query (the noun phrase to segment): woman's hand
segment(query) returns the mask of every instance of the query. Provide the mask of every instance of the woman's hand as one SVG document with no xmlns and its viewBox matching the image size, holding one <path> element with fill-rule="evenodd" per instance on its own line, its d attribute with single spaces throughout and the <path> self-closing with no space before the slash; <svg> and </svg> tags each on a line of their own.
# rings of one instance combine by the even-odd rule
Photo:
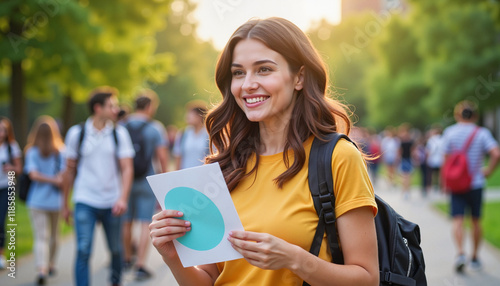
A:
<svg viewBox="0 0 500 286">
<path fill-rule="evenodd" d="M 152 243 L 160 254 L 166 259 L 172 259 L 178 256 L 172 241 L 185 235 L 187 231 L 191 230 L 190 222 L 178 218 L 183 217 L 183 213 L 175 210 L 164 210 L 153 216 L 153 220 L 149 227 L 150 231 L 150 235 Z"/>
<path fill-rule="evenodd" d="M 294 262 L 295 254 L 299 247 L 269 234 L 244 231 L 231 231 L 228 238 L 234 249 L 244 256 L 244 257 L 249 263 L 262 269 L 275 270 L 285 268 L 291 269 Z"/>
</svg>

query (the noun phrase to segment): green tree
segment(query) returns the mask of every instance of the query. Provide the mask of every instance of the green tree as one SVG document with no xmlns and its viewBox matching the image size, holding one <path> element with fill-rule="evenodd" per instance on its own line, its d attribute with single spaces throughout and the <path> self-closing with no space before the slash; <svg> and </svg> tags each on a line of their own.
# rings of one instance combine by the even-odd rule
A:
<svg viewBox="0 0 500 286">
<path fill-rule="evenodd" d="M 162 103 L 159 108 L 157 118 L 166 124 L 174 124 L 181 127 L 184 123 L 184 105 L 189 101 L 196 99 L 201 99 L 209 103 L 218 101 L 220 96 L 215 84 L 214 75 L 218 51 L 214 49 L 211 43 L 202 41 L 197 37 L 196 32 L 197 23 L 194 19 L 193 12 L 196 6 L 188 0 L 175 0 L 171 5 L 172 11 L 167 20 L 167 27 L 156 35 L 158 43 L 157 53 L 171 53 L 175 55 L 175 63 L 177 67 L 176 75 L 172 75 L 166 83 L 157 86 L 153 89 L 158 93 Z"/>
<path fill-rule="evenodd" d="M 411 0 L 410 14 L 405 17 L 392 17 L 382 35 L 374 40 L 374 64 L 370 70 L 366 86 L 368 97 L 370 120 L 380 126 L 409 122 L 422 129 L 432 123 L 439 122 L 443 124 L 451 123 L 453 106 L 459 101 L 465 99 L 476 101 L 482 110 L 494 107 L 500 104 L 498 72 L 500 68 L 500 49 L 498 39 L 500 34 L 499 9 L 499 1 L 475 1 L 469 0 L 451 1 Z"/>
<path fill-rule="evenodd" d="M 155 53 L 156 43 L 154 36 L 155 32 L 164 26 L 170 1 L 134 1 L 128 0 L 110 1 L 16 0 L 9 0 L 0 3 L 0 52 L 3 56 L 0 66 L 0 89 L 10 91 L 1 95 L 1 99 L 10 103 L 11 108 L 10 112 L 19 141 L 23 145 L 28 126 L 27 98 L 36 102 L 51 101 L 55 94 L 63 94 L 66 99 L 60 111 L 63 123 L 72 124 L 72 101 L 81 102 L 85 100 L 90 90 L 99 85 L 111 85 L 117 87 L 126 98 L 138 89 L 146 86 L 150 83 L 164 82 L 173 71 L 173 56 L 168 53 Z"/>
<path fill-rule="evenodd" d="M 477 102 L 481 109 L 489 109 L 500 104 L 499 76 L 500 66 L 500 44 L 498 40 L 500 35 L 499 2 L 483 0 L 479 1 L 468 0 L 452 1 L 410 1 L 415 8 L 410 17 L 411 24 L 419 41 L 416 43 L 418 53 L 422 58 L 422 70 L 425 82 L 429 89 L 429 95 L 423 103 L 424 107 L 429 110 L 435 120 L 440 120 L 446 123 L 452 123 L 452 107 L 460 100 L 467 99 Z"/>
<path fill-rule="evenodd" d="M 393 15 L 382 35 L 375 40 L 373 52 L 376 63 L 369 69 L 366 81 L 367 102 L 369 107 L 369 118 L 378 129 L 388 125 L 398 125 L 405 122 L 410 122 L 416 127 L 423 128 L 432 121 L 428 111 L 421 104 L 428 94 L 428 88 L 423 79 L 421 69 L 421 59 L 417 53 L 416 48 L 417 41 L 406 19 L 398 15 Z"/>
</svg>

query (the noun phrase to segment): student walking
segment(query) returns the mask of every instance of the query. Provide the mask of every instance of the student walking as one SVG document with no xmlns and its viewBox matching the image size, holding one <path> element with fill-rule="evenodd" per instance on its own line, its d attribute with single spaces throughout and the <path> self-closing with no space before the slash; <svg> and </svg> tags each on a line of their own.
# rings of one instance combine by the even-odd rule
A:
<svg viewBox="0 0 500 286">
<path fill-rule="evenodd" d="M 11 121 L 7 117 L 0 116 L 0 163 L 2 164 L 0 174 L 0 269 L 4 269 L 6 266 L 6 260 L 4 255 L 4 251 L 6 238 L 5 222 L 9 205 L 9 196 L 15 196 L 15 186 L 9 185 L 9 177 L 14 178 L 21 174 L 22 168 L 22 161 L 21 163 L 22 152 L 18 144 L 15 139 L 14 132 Z"/>
<path fill-rule="evenodd" d="M 336 202 L 337 227 L 344 257 L 344 265 L 332 263 L 325 237 L 318 257 L 309 252 L 318 222 L 308 183 L 308 167 L 309 153 L 314 138 L 323 138 L 327 134 L 337 132 L 350 133 L 351 123 L 343 105 L 327 97 L 328 77 L 323 61 L 305 34 L 294 24 L 282 18 L 270 18 L 261 20 L 250 20 L 236 30 L 223 50 L 216 67 L 216 81 L 223 98 L 221 103 L 207 115 L 206 126 L 216 152 L 207 158 L 206 163 L 219 162 L 233 201 L 246 231 L 232 231 L 228 238 L 234 248 L 246 258 L 184 269 L 178 257 L 172 241 L 190 231 L 190 222 L 183 220 L 178 210 L 165 210 L 155 215 L 150 226 L 152 241 L 180 285 L 298 285 L 305 281 L 312 285 L 331 285 L 333 281 L 341 285 L 379 285 L 379 273 L 374 215 L 378 212 L 364 157 L 352 143 L 342 139 L 331 154 Z"/>
<path fill-rule="evenodd" d="M 451 211 L 451 215 L 453 219 L 453 237 L 457 250 L 457 256 L 454 264 L 456 272 L 463 272 L 468 261 L 464 247 L 464 217 L 466 212 L 470 213 L 472 224 L 472 244 L 473 248 L 469 260 L 471 269 L 477 270 L 481 268 L 481 261 L 478 256 L 478 252 L 482 237 L 482 230 L 480 221 L 482 213 L 483 193 L 486 181 L 485 179 L 492 174 L 500 159 L 500 148 L 490 132 L 487 128 L 478 127 L 475 123 L 478 118 L 477 106 L 473 102 L 467 101 L 462 101 L 455 106 L 454 113 L 456 124 L 446 128 L 443 133 L 443 138 L 444 148 L 446 156 L 457 150 L 461 150 L 468 140 L 472 136 L 472 140 L 467 151 L 468 169 L 472 179 L 469 190 L 463 193 L 451 193 L 450 197 Z M 489 161 L 487 166 L 483 168 L 484 155 L 489 155 Z"/>
<path fill-rule="evenodd" d="M 145 177 L 155 173 L 153 165 L 153 160 L 158 160 L 161 168 L 160 172 L 167 172 L 168 158 L 166 136 L 166 132 L 162 123 L 153 119 L 159 104 L 158 96 L 153 90 L 144 90 L 137 97 L 135 101 L 135 112 L 129 115 L 124 124 L 129 131 L 133 141 L 136 154 L 134 160 L 134 181 L 132 186 L 124 221 L 123 230 L 124 256 L 124 264 L 126 269 L 133 265 L 132 258 L 134 250 L 132 239 L 132 225 L 134 220 L 140 224 L 140 230 L 138 242 L 135 248 L 137 259 L 135 263 L 135 280 L 144 280 L 149 278 L 153 275 L 145 268 L 147 249 L 150 244 L 149 233 L 149 228 L 156 204 L 156 198 Z"/>
<path fill-rule="evenodd" d="M 402 188 L 403 196 L 406 200 L 410 198 L 411 177 L 414 168 L 413 166 L 415 151 L 416 146 L 414 141 L 410 132 L 410 124 L 403 124 L 399 126 L 399 137 L 400 141 L 399 154 L 400 168 L 402 180 Z"/>
<path fill-rule="evenodd" d="M 428 171 L 428 189 L 434 188 L 437 191 L 441 190 L 440 176 L 440 172 L 444 159 L 444 150 L 442 136 L 442 128 L 436 124 L 429 132 L 429 138 L 426 144 L 427 159 Z"/>
<path fill-rule="evenodd" d="M 30 186 L 26 203 L 29 209 L 30 217 L 33 229 L 34 239 L 34 251 L 37 270 L 37 277 L 36 281 L 37 285 L 44 285 L 48 276 L 55 275 L 55 259 L 57 251 L 59 231 L 58 226 L 62 202 L 61 187 L 63 182 L 64 162 L 62 155 L 64 144 L 56 121 L 50 116 L 45 115 L 38 118 L 35 122 L 28 136 L 27 144 L 25 148 L 25 161 L 24 172 L 29 175 L 32 182 Z"/>
<path fill-rule="evenodd" d="M 391 186 L 395 186 L 395 180 L 397 168 L 399 161 L 399 153 L 400 141 L 396 134 L 394 127 L 390 126 L 385 128 L 383 137 L 381 141 L 381 153 L 382 161 L 386 168 L 387 172 L 387 177 Z"/>
<path fill-rule="evenodd" d="M 178 170 L 202 165 L 206 156 L 209 154 L 209 141 L 208 134 L 205 128 L 204 123 L 205 116 L 207 111 L 206 106 L 203 102 L 197 101 L 192 101 L 187 104 L 187 108 L 186 119 L 187 127 L 179 132 L 172 152 L 176 162 L 176 169 Z"/>
<path fill-rule="evenodd" d="M 89 260 L 91 253 L 94 229 L 96 222 L 101 222 L 105 232 L 108 245 L 111 255 L 111 285 L 119 285 L 121 281 L 122 267 L 122 244 L 121 233 L 122 216 L 127 210 L 129 193 L 133 178 L 133 163 L 134 151 L 129 134 L 123 126 L 114 125 L 118 111 L 117 90 L 110 87 L 101 87 L 92 92 L 89 101 L 89 108 L 91 115 L 83 125 L 76 125 L 70 128 L 67 134 L 65 142 L 67 159 L 63 197 L 63 215 L 68 222 L 70 214 L 68 199 L 73 185 L 74 218 L 76 235 L 75 285 L 90 285 L 89 270 Z"/>
</svg>

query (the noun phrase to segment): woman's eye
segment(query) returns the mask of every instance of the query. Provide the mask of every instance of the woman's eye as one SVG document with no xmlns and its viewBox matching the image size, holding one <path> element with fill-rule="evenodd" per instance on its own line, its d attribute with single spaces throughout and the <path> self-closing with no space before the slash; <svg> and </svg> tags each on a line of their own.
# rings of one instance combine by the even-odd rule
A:
<svg viewBox="0 0 500 286">
<path fill-rule="evenodd" d="M 260 67 L 259 70 L 259 72 L 265 72 L 263 73 L 267 72 L 271 72 L 272 70 L 271 68 L 267 67 Z"/>
<path fill-rule="evenodd" d="M 243 71 L 239 70 L 234 70 L 233 72 L 232 70 L 232 75 L 235 76 L 240 76 L 244 74 Z"/>
</svg>

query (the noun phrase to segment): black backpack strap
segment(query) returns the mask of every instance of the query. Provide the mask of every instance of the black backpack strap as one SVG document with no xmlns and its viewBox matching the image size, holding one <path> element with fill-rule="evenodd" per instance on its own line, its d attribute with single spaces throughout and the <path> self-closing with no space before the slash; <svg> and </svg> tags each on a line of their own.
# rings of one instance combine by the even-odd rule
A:
<svg viewBox="0 0 500 286">
<path fill-rule="evenodd" d="M 10 142 L 7 139 L 6 142 L 5 142 L 7 146 L 8 156 L 9 162 L 10 164 L 14 164 L 14 161 L 12 149 Z"/>
<path fill-rule="evenodd" d="M 119 143 L 117 134 L 116 127 L 113 127 L 112 133 L 114 141 L 116 146 L 118 147 Z"/>
<path fill-rule="evenodd" d="M 336 226 L 335 203 L 335 199 L 333 191 L 333 181 L 331 165 L 331 160 L 334 149 L 338 141 L 342 138 L 352 141 L 346 135 L 338 133 L 331 133 L 326 136 L 326 142 L 315 138 L 312 145 L 309 160 L 309 185 L 315 208 L 318 214 L 319 219 L 317 228 L 310 252 L 318 256 L 324 232 L 326 231 L 332 256 L 332 262 L 339 264 L 343 264 L 343 257 L 338 240 L 338 236 Z"/>
<path fill-rule="evenodd" d="M 79 124 L 81 131 L 80 129 L 80 133 L 77 148 L 77 165 L 80 160 L 81 156 L 81 150 L 82 144 L 85 134 L 85 122 L 83 122 Z"/>
</svg>

